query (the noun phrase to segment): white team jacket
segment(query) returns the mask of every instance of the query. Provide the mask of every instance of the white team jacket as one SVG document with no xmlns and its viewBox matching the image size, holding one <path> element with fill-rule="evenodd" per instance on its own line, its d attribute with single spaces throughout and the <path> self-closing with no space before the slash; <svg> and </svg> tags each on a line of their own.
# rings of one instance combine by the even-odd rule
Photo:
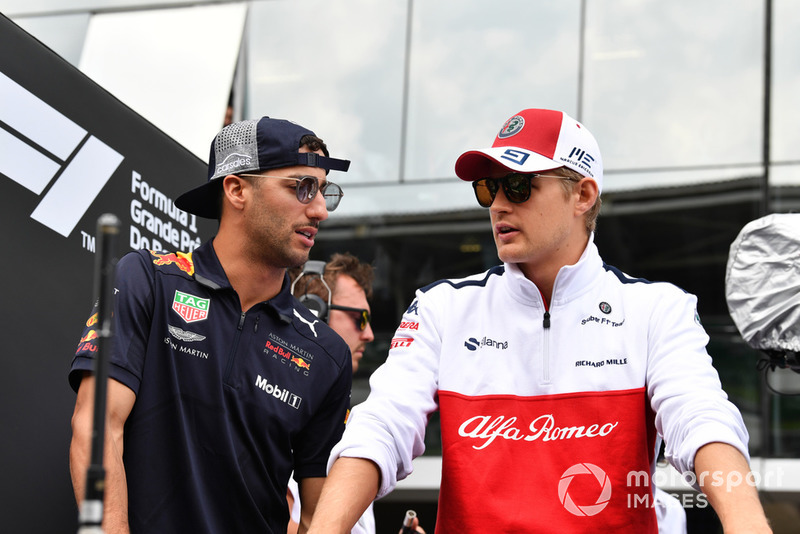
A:
<svg viewBox="0 0 800 534">
<path fill-rule="evenodd" d="M 747 457 L 748 435 L 738 409 L 728 401 L 705 349 L 708 337 L 698 320 L 695 297 L 672 285 L 631 278 L 603 263 L 592 240 L 577 264 L 560 269 L 548 311 L 538 289 L 511 263 L 465 279 L 440 281 L 418 291 L 394 337 L 388 359 L 370 378 L 371 396 L 353 410 L 342 439 L 332 452 L 331 463 L 339 456 L 370 458 L 381 470 L 380 498 L 412 471 L 412 459 L 423 453 L 427 417 L 438 408 L 441 417 L 443 469 L 436 532 L 481 531 L 488 526 L 507 532 L 587 531 L 600 532 L 620 528 L 633 532 L 656 532 L 651 480 L 655 468 L 654 447 L 657 432 L 666 442 L 666 457 L 680 473 L 692 472 L 695 453 L 704 443 L 729 442 Z"/>
</svg>

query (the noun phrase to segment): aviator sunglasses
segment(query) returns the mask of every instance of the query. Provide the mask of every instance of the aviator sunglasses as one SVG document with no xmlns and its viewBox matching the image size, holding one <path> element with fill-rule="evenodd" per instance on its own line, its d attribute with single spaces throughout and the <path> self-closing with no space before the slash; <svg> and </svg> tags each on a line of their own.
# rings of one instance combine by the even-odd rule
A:
<svg viewBox="0 0 800 534">
<path fill-rule="evenodd" d="M 339 205 L 343 192 L 340 186 L 332 182 L 328 181 L 320 187 L 318 177 L 308 175 L 297 177 L 289 177 L 269 175 L 262 175 L 241 173 L 239 176 L 244 176 L 262 178 L 272 178 L 288 180 L 294 180 L 296 183 L 296 196 L 298 201 L 304 204 L 310 203 L 319 191 L 321 191 L 325 201 L 327 211 L 334 211 Z"/>
<path fill-rule="evenodd" d="M 367 309 L 356 308 L 336 305 L 330 305 L 330 309 L 335 310 L 350 312 L 355 312 L 359 314 L 355 319 L 355 323 L 356 327 L 363 331 L 364 331 L 371 320 L 369 312 Z"/>
<path fill-rule="evenodd" d="M 513 203 L 522 203 L 526 201 L 530 198 L 531 190 L 531 182 L 533 178 L 541 177 L 545 178 L 556 178 L 564 180 L 572 180 L 563 176 L 532 173 L 511 173 L 499 178 L 483 178 L 472 182 L 476 198 L 480 206 L 487 208 L 491 206 L 501 185 L 506 198 Z"/>
</svg>

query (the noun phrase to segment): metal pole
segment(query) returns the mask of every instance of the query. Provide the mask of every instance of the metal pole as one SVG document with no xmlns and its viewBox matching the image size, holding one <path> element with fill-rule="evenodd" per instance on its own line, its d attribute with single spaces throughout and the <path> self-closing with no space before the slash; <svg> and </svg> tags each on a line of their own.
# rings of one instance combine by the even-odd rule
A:
<svg viewBox="0 0 800 534">
<path fill-rule="evenodd" d="M 770 169 L 771 90 L 772 31 L 772 0 L 765 0 L 764 61 L 764 84 L 762 149 L 763 173 L 759 211 L 761 217 L 766 216 L 770 211 L 770 187 L 769 183 Z M 772 395 L 767 386 L 766 382 L 769 369 L 765 368 L 760 383 L 760 409 L 762 422 L 761 429 L 761 457 L 771 457 L 773 450 L 771 429 L 772 417 Z"/>
<path fill-rule="evenodd" d="M 85 498 L 82 503 L 79 516 L 79 534 L 103 534 L 102 530 L 105 471 L 103 463 L 104 451 L 108 364 L 108 348 L 113 335 L 112 313 L 113 309 L 114 273 L 117 261 L 114 252 L 114 246 L 121 227 L 119 219 L 114 214 L 104 214 L 97 220 L 97 244 L 95 262 L 95 297 L 97 301 L 97 317 L 98 352 L 94 362 L 95 389 L 93 413 L 93 429 L 91 443 L 90 465 L 87 470 Z"/>
<path fill-rule="evenodd" d="M 585 59 L 586 7 L 586 0 L 582 0 L 580 6 L 580 17 L 579 40 L 578 73 L 577 96 L 577 111 L 576 118 L 579 122 L 583 122 L 583 104 L 584 82 Z"/>
<path fill-rule="evenodd" d="M 400 145 L 398 182 L 401 183 L 405 182 L 405 168 L 406 152 L 407 148 L 409 101 L 410 72 L 413 25 L 413 14 L 414 0 L 408 0 L 407 7 L 406 30 L 405 52 L 403 82 L 403 87 L 401 115 L 401 134 Z"/>
</svg>

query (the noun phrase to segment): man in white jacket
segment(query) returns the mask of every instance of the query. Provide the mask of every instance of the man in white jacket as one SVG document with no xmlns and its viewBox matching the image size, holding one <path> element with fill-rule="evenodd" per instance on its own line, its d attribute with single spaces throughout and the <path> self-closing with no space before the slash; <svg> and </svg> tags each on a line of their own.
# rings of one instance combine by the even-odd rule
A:
<svg viewBox="0 0 800 534">
<path fill-rule="evenodd" d="M 503 532 L 657 532 L 653 483 L 656 439 L 664 438 L 667 459 L 705 492 L 727 532 L 770 532 L 755 487 L 746 483 L 748 468 L 747 432 L 737 409 L 727 399 L 705 348 L 708 338 L 698 318 L 695 297 L 670 284 L 632 278 L 602 261 L 593 239 L 603 180 L 602 158 L 595 139 L 584 126 L 560 111 L 527 108 L 505 121 L 491 148 L 467 151 L 456 160 L 456 175 L 472 183 L 479 205 L 489 208 L 495 242 L 502 265 L 461 280 L 441 280 L 418 291 L 393 339 L 387 362 L 371 376 L 371 396 L 354 410 L 344 436 L 332 452 L 329 475 L 308 533 L 346 533 L 371 501 L 386 494 L 412 470 L 412 460 L 423 452 L 426 423 L 431 412 L 440 410 L 443 466 L 436 533 L 475 532 L 488 528 Z"/>
</svg>

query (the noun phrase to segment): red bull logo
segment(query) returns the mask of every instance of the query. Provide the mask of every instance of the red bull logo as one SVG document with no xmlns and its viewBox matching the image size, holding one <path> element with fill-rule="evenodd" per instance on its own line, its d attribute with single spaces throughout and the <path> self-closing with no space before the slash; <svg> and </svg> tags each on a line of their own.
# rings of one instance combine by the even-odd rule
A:
<svg viewBox="0 0 800 534">
<path fill-rule="evenodd" d="M 98 313 L 95 313 L 87 320 L 86 325 L 87 327 L 91 327 L 98 323 Z"/>
<path fill-rule="evenodd" d="M 290 362 L 297 366 L 298 373 L 302 369 L 309 371 L 310 369 L 310 363 L 278 343 L 268 339 L 265 343 L 265 349 L 263 353 L 270 354 L 275 358 L 280 357 L 282 362 Z M 308 376 L 307 372 L 303 373 Z"/>
<path fill-rule="evenodd" d="M 78 354 L 85 352 L 95 353 L 99 350 L 96 344 L 91 342 L 86 342 L 84 343 L 80 343 L 75 353 Z"/>
<path fill-rule="evenodd" d="M 87 334 L 80 339 L 79 343 L 83 343 L 97 339 L 99 337 L 96 331 L 97 330 L 90 330 Z"/>
<path fill-rule="evenodd" d="M 299 367 L 310 370 L 310 363 L 309 363 L 302 359 L 298 357 L 292 357 L 290 361 L 294 363 Z"/>
<path fill-rule="evenodd" d="M 96 330 L 92 329 L 85 335 L 80 339 L 76 350 L 76 354 L 83 352 L 97 352 L 98 348 L 95 342 L 99 337 Z M 96 323 L 97 313 L 91 317 L 95 319 L 93 324 Z M 87 323 L 93 320 L 90 317 L 90 321 L 87 321 Z"/>
<path fill-rule="evenodd" d="M 194 274 L 194 265 L 191 257 L 191 253 L 186 253 L 180 252 L 174 253 L 160 254 L 150 250 L 151 255 L 155 258 L 152 262 L 156 265 L 166 265 L 175 264 L 178 268 L 191 276 Z"/>
</svg>

